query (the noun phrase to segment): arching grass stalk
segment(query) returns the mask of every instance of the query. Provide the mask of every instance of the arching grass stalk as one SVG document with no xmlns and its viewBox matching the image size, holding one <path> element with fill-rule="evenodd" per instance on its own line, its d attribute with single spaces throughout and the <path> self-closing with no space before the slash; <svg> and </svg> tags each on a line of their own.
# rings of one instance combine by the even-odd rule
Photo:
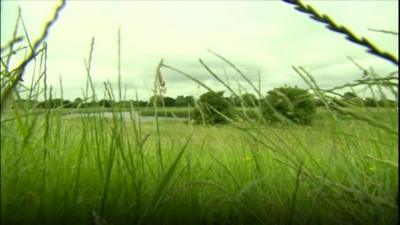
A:
<svg viewBox="0 0 400 225">
<path fill-rule="evenodd" d="M 8 99 L 11 92 L 22 78 L 24 74 L 25 70 L 25 69 L 30 62 L 36 57 L 38 48 L 39 48 L 48 35 L 50 29 L 52 25 L 56 22 L 61 11 L 64 8 L 66 4 L 66 0 L 61 0 L 61 2 L 57 7 L 51 19 L 46 23 L 45 27 L 37 40 L 33 43 L 32 48 L 25 60 L 22 61 L 17 67 L 16 73 L 9 85 L 4 88 L 1 93 L 0 113 L 2 114 L 4 109 L 5 103 Z"/>
<path fill-rule="evenodd" d="M 160 129 L 158 113 L 158 109 L 160 102 L 159 103 L 160 100 L 163 107 L 164 103 L 163 96 L 166 91 L 165 82 L 166 81 L 163 81 L 161 73 L 161 68 L 163 64 L 163 59 L 161 59 L 156 69 L 155 80 L 154 85 L 153 106 L 155 113 L 156 134 L 157 134 L 156 138 L 157 146 L 156 144 L 157 149 L 157 153 L 159 161 L 160 169 L 160 175 L 164 170 L 164 166 L 163 162 L 162 149 L 161 140 Z"/>
<path fill-rule="evenodd" d="M 319 12 L 313 7 L 309 5 L 304 4 L 302 0 L 283 0 L 284 2 L 295 5 L 295 9 L 299 11 L 310 15 L 313 20 L 326 24 L 327 28 L 335 32 L 343 34 L 346 36 L 346 39 L 356 44 L 366 47 L 368 52 L 375 55 L 379 57 L 387 60 L 399 66 L 398 58 L 392 54 L 391 54 L 380 49 L 374 44 L 370 41 L 364 37 L 358 37 L 348 28 L 344 26 L 339 25 L 332 19 L 328 16 Z"/>
<path fill-rule="evenodd" d="M 220 79 L 218 75 L 214 72 L 204 63 L 202 59 L 199 59 L 200 64 L 216 79 L 225 87 L 233 94 L 235 95 L 233 96 L 237 96 L 240 97 L 234 90 L 221 79 Z"/>
<path fill-rule="evenodd" d="M 94 85 L 91 76 L 91 66 L 93 55 L 95 40 L 95 39 L 96 38 L 92 37 L 90 46 L 89 55 L 87 61 L 86 60 L 86 59 L 84 60 L 85 68 L 87 76 L 86 89 L 87 94 L 88 93 L 89 83 L 92 93 L 92 100 L 96 102 L 96 95 Z M 89 96 L 88 97 L 89 99 Z"/>
<path fill-rule="evenodd" d="M 326 109 L 330 112 L 329 115 L 336 119 L 335 115 L 332 112 L 329 104 L 327 99 L 323 93 L 321 93 L 320 89 L 315 81 L 312 76 L 308 73 L 301 67 L 298 68 L 294 66 L 292 66 L 292 68 L 306 83 L 314 92 L 315 95 L 317 95 L 324 105 Z"/>
<path fill-rule="evenodd" d="M 178 73 L 190 79 L 206 89 L 211 92 L 216 92 L 213 89 L 206 85 L 202 82 L 197 79 L 191 75 L 188 74 L 178 69 L 176 69 L 176 68 L 166 64 L 162 64 L 162 67 L 169 69 Z"/>
<path fill-rule="evenodd" d="M 368 30 L 372 31 L 377 32 L 388 34 L 390 34 L 398 36 L 398 32 L 391 31 L 387 30 L 377 29 L 368 28 Z"/>
<path fill-rule="evenodd" d="M 332 101 L 328 103 L 327 100 L 328 98 L 333 99 L 325 94 L 327 92 L 331 93 L 337 90 L 342 89 L 346 87 L 355 87 L 365 85 L 365 81 L 361 80 L 357 80 L 356 83 L 352 84 L 343 85 L 338 87 L 332 88 L 327 91 L 320 88 L 319 87 L 311 74 L 302 67 L 292 67 L 309 86 L 318 95 L 325 106 L 329 111 L 330 115 L 334 116 L 334 113 L 329 109 L 332 109 L 344 115 L 349 115 L 354 119 L 366 122 L 371 125 L 384 130 L 389 133 L 397 135 L 398 133 L 397 128 L 394 128 L 388 124 L 376 121 L 371 114 L 360 113 L 358 109 L 360 109 L 359 107 L 353 104 L 345 102 L 340 103 L 349 108 L 350 110 L 343 107 L 339 105 Z M 378 87 L 381 94 L 383 94 L 382 87 L 385 87 L 385 83 L 383 85 L 381 82 L 382 80 L 380 78 L 376 78 L 375 83 Z M 373 83 L 366 83 L 370 85 Z M 384 78 L 384 82 L 387 82 Z"/>
<path fill-rule="evenodd" d="M 251 81 L 236 65 L 226 58 L 219 54 L 209 49 L 207 51 L 209 52 L 226 63 L 238 73 L 251 87 L 257 94 L 259 96 L 263 96 L 261 92 L 261 88 L 257 88 Z M 293 124 L 293 122 L 284 116 L 276 110 L 266 98 L 262 98 L 262 100 L 260 100 L 260 104 L 262 102 L 266 104 L 272 111 L 275 116 L 282 122 L 285 122 L 289 124 Z M 265 122 L 261 114 L 260 108 L 258 108 L 258 114 L 261 119 Z"/>
</svg>

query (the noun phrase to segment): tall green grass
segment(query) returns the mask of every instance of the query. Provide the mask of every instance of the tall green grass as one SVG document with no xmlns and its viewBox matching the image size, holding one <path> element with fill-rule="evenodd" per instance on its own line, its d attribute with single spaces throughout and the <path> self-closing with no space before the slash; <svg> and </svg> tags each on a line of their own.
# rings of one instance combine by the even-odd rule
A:
<svg viewBox="0 0 400 225">
<path fill-rule="evenodd" d="M 314 223 L 329 224 L 394 224 L 397 220 L 396 194 L 398 189 L 397 180 L 397 139 L 381 130 L 355 121 L 330 121 L 326 117 L 318 127 L 271 128 L 254 126 L 237 128 L 233 126 L 207 127 L 195 126 L 174 122 L 159 123 L 159 133 L 152 122 L 141 124 L 141 135 L 137 130 L 137 121 L 121 122 L 94 114 L 89 116 L 68 119 L 57 115 L 41 116 L 36 123 L 35 131 L 27 144 L 23 146 L 19 131 L 11 121 L 2 125 L 2 219 L 4 224 L 28 224 L 32 223 L 47 224 L 87 224 L 94 219 L 90 212 L 94 212 L 112 224 L 138 223 L 143 224 L 284 224 L 290 220 L 293 224 Z M 159 170 L 158 138 L 161 142 L 165 171 Z M 47 140 L 43 140 L 46 124 L 50 124 Z M 49 155 L 43 157 L 45 150 Z"/>
<path fill-rule="evenodd" d="M 167 121 L 157 120 L 161 109 L 154 105 L 155 121 L 143 122 L 133 106 L 128 110 L 129 118 L 123 117 L 121 108 L 111 107 L 111 117 L 106 117 L 104 111 L 86 113 L 78 117 L 67 116 L 60 110 L 48 109 L 38 112 L 26 105 L 17 104 L 21 98 L 21 89 L 27 91 L 32 100 L 37 99 L 40 94 L 47 98 L 53 98 L 52 87 L 47 87 L 46 54 L 47 47 L 43 45 L 43 50 L 34 52 L 39 67 L 34 72 L 34 79 L 29 87 L 23 87 L 21 82 L 15 81 L 20 75 L 2 63 L 1 81 L 2 87 L 18 87 L 2 91 L 1 158 L 1 224 L 10 224 L 219 224 L 398 224 L 398 166 L 398 124 L 397 113 L 390 108 L 373 110 L 353 105 L 344 108 L 331 103 L 331 90 L 322 90 L 307 71 L 300 68 L 294 68 L 326 106 L 312 126 L 301 126 L 294 124 L 271 126 L 263 122 L 258 109 L 252 109 L 257 121 L 249 116 L 240 121 L 230 118 L 232 122 L 227 125 L 205 126 L 177 121 Z M 86 64 L 87 82 L 82 98 L 88 100 L 97 96 L 92 85 L 91 60 L 95 48 L 93 39 Z M 117 75 L 119 83 L 118 90 L 113 90 L 109 81 L 104 83 L 104 95 L 110 100 L 122 100 L 120 55 L 118 53 Z M 245 74 L 231 62 L 215 52 L 210 52 L 234 69 L 261 98 L 261 82 L 257 85 L 250 82 Z M 200 60 L 205 69 L 232 94 L 241 95 L 209 68 L 204 61 Z M 156 72 L 161 74 L 161 69 L 171 69 L 197 82 L 207 89 L 211 89 L 191 75 L 161 62 Z M 379 87 L 378 94 L 384 95 L 384 89 L 389 87 L 379 83 L 376 76 L 375 83 Z M 122 47 L 118 34 L 118 50 Z"/>
</svg>

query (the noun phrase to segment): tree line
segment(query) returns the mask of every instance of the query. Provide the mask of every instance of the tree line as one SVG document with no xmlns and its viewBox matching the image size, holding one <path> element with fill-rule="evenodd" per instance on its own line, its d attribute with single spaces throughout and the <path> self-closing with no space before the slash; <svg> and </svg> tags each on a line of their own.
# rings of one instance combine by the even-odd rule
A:
<svg viewBox="0 0 400 225">
<path fill-rule="evenodd" d="M 196 101 L 194 97 L 190 95 L 186 96 L 180 95 L 175 98 L 166 96 L 155 95 L 150 97 L 148 101 L 138 100 L 133 100 L 115 101 L 106 99 L 102 99 L 98 101 L 86 101 L 81 98 L 76 98 L 72 101 L 65 99 L 55 98 L 42 101 L 34 100 L 21 99 L 17 101 L 20 106 L 28 106 L 34 108 L 93 108 L 100 107 L 104 108 L 119 107 L 125 108 L 134 107 L 150 107 L 154 106 L 163 107 L 194 107 Z M 375 99 L 370 97 L 362 98 L 351 92 L 347 92 L 340 98 L 334 98 L 333 102 L 345 108 L 349 104 L 370 107 L 393 107 L 397 105 L 396 101 L 387 99 Z M 236 96 L 222 97 L 226 100 L 233 106 L 238 107 L 257 107 L 260 103 L 260 99 L 253 94 L 249 93 L 245 93 L 240 96 Z M 323 106 L 323 103 L 319 99 L 315 99 L 315 106 Z"/>
<path fill-rule="evenodd" d="M 133 107 L 147 107 L 154 106 L 155 103 L 157 106 L 176 107 L 193 107 L 195 104 L 195 100 L 193 96 L 188 96 L 180 95 L 175 98 L 169 97 L 168 96 L 164 97 L 157 96 L 157 97 L 152 96 L 148 101 L 138 100 L 131 100 L 115 101 L 107 99 L 102 99 L 97 101 L 91 100 L 85 100 L 79 97 L 74 99 L 73 101 L 66 99 L 56 98 L 52 99 L 48 99 L 41 101 L 35 100 L 21 99 L 16 103 L 22 106 L 27 106 L 33 108 L 92 108 L 101 107 L 105 108 L 118 107 L 126 108 Z"/>
</svg>

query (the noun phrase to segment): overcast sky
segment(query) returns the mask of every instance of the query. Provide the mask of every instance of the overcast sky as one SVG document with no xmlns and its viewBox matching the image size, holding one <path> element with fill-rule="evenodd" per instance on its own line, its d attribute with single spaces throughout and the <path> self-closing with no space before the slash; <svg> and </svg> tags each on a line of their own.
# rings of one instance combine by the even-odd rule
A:
<svg viewBox="0 0 400 225">
<path fill-rule="evenodd" d="M 322 87 L 331 87 L 345 83 L 361 77 L 361 72 L 345 57 L 350 56 L 366 68 L 372 67 L 383 76 L 398 69 L 394 64 L 369 54 L 363 48 L 348 41 L 341 35 L 330 31 L 323 25 L 312 20 L 306 15 L 295 10 L 293 6 L 279 1 L 103 1 L 76 0 L 68 1 L 57 22 L 52 28 L 48 37 L 48 80 L 57 92 L 61 75 L 65 97 L 72 100 L 77 97 L 81 97 L 86 78 L 84 59 L 88 57 L 91 38 L 95 37 L 92 68 L 92 75 L 99 97 L 103 97 L 104 89 L 103 82 L 108 79 L 114 85 L 117 81 L 117 29 L 121 27 L 122 85 L 127 88 L 127 98 L 134 98 L 136 90 L 140 99 L 148 99 L 151 94 L 157 64 L 163 57 L 165 63 L 188 73 L 217 90 L 225 90 L 207 72 L 197 60 L 201 58 L 222 77 L 229 80 L 232 87 L 237 88 L 239 82 L 250 91 L 251 90 L 227 64 L 206 51 L 210 49 L 224 56 L 245 72 L 252 81 L 257 82 L 258 71 L 260 72 L 263 91 L 286 84 L 305 87 L 304 83 L 290 66 L 302 66 L 308 69 Z M 332 17 L 336 22 L 352 29 L 356 34 L 366 37 L 383 49 L 397 56 L 398 48 L 397 36 L 369 31 L 370 28 L 398 31 L 398 0 L 327 1 L 305 1 L 320 11 Z M 35 40 L 45 23 L 58 3 L 54 1 L 20 1 L 2 0 L 1 5 L 1 44 L 8 43 L 16 20 L 18 5 L 22 10 L 23 18 L 31 39 Z M 188 95 L 198 96 L 206 91 L 192 81 L 172 71 L 163 68 L 163 76 L 166 82 L 167 96 Z M 29 81 L 33 70 L 28 70 L 25 76 L 25 81 Z M 23 36 L 23 29 L 19 29 L 19 34 Z M 60 96 L 59 92 L 52 95 Z"/>
</svg>

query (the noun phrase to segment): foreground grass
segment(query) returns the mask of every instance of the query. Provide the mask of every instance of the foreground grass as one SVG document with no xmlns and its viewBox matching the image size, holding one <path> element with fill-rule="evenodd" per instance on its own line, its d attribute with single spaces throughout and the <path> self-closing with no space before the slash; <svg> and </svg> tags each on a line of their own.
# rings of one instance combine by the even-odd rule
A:
<svg viewBox="0 0 400 225">
<path fill-rule="evenodd" d="M 363 122 L 352 120 L 334 120 L 323 115 L 312 127 L 288 126 L 282 127 L 243 123 L 206 127 L 168 121 L 143 123 L 135 119 L 123 119 L 117 111 L 112 118 L 105 118 L 102 113 L 86 115 L 80 118 L 68 118 L 55 111 L 49 111 L 44 114 L 19 118 L 3 123 L 1 127 L 1 220 L 2 224 L 115 224 L 398 224 L 396 197 L 398 193 L 398 136 Z M 386 118 L 395 130 L 398 126 L 396 113 L 386 112 Z"/>
</svg>

